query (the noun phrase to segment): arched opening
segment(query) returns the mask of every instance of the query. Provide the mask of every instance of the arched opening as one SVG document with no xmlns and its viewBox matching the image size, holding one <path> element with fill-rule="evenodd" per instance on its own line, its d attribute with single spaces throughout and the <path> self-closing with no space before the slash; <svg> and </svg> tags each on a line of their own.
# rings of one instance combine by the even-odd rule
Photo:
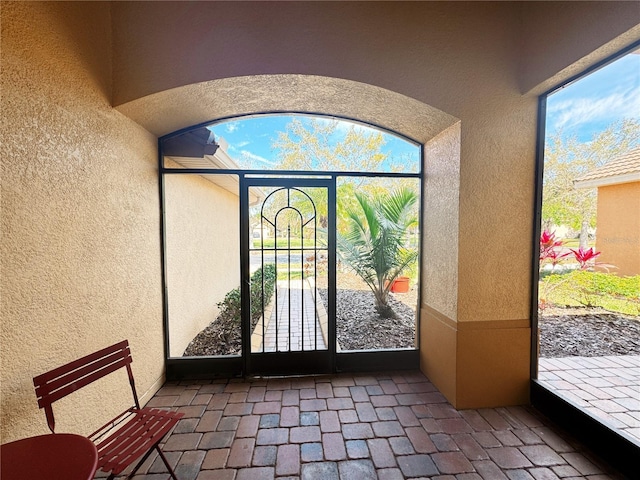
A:
<svg viewBox="0 0 640 480">
<path fill-rule="evenodd" d="M 240 184 L 239 177 L 244 174 L 221 164 L 214 168 L 225 168 L 225 174 L 213 173 L 201 164 L 175 161 L 182 154 L 192 157 L 197 154 L 184 148 L 200 148 L 198 155 L 203 159 L 214 146 L 215 134 L 209 144 L 208 119 L 218 118 L 217 122 L 244 117 L 258 112 L 272 114 L 288 112 L 321 114 L 333 118 L 346 118 L 393 133 L 418 146 L 421 159 L 413 170 L 405 172 L 405 180 L 411 178 L 417 190 L 422 192 L 420 221 L 434 224 L 435 231 L 415 236 L 415 244 L 422 244 L 420 268 L 414 268 L 414 278 L 423 277 L 420 289 L 423 304 L 429 304 L 455 318 L 457 289 L 457 196 L 459 169 L 459 124 L 455 118 L 414 100 L 380 88 L 355 82 L 327 78 L 292 75 L 279 75 L 219 80 L 163 92 L 120 106 L 120 110 L 160 136 L 163 153 L 161 168 L 189 170 L 190 174 L 198 177 L 196 190 L 210 187 L 215 176 L 217 186 L 230 191 L 223 183 Z M 182 311 L 189 310 L 185 304 L 202 305 L 197 299 L 209 294 L 199 288 L 204 284 L 197 280 L 178 297 L 182 300 L 165 305 L 165 314 L 169 316 L 173 305 Z M 181 278 L 190 279 L 194 272 L 186 268 L 189 248 L 179 248 L 165 261 Z M 236 223 L 227 224 L 228 217 L 221 219 L 220 208 L 213 208 L 207 214 L 213 225 L 218 224 L 209 234 L 219 236 L 221 231 L 240 231 L 239 218 Z M 164 177 L 163 187 L 173 199 L 184 198 L 187 188 L 176 185 L 177 179 L 184 174 Z M 231 242 L 238 251 L 222 256 L 213 256 L 217 261 L 227 262 L 225 268 L 243 272 L 239 262 L 241 241 Z M 192 232 L 184 214 L 175 211 L 177 221 L 175 231 Z M 182 347 L 173 346 L 167 337 L 167 361 L 170 366 Z M 374 181 L 382 172 L 350 172 L 346 177 L 356 177 L 355 173 L 362 173 L 361 180 Z M 370 358 L 360 362 L 359 368 L 365 369 L 386 366 L 385 362 L 372 362 Z M 247 203 L 251 204 L 261 193 L 248 189 Z M 419 345 L 420 332 L 414 328 L 414 345 Z M 418 351 L 413 349 L 413 366 L 418 367 Z M 241 278 L 231 276 L 229 284 L 239 283 Z M 166 231 L 165 241 L 172 242 L 171 232 Z M 430 186 L 429 169 L 435 172 Z M 165 202 L 164 218 L 170 211 Z M 416 304 L 414 308 L 418 319 L 420 311 Z M 165 280 L 170 280 L 167 276 L 169 270 L 165 268 Z M 217 200 L 209 205 L 222 205 Z M 180 341 L 183 345 L 190 334 Z"/>
<path fill-rule="evenodd" d="M 162 185 L 166 330 L 169 346 L 168 363 L 181 371 L 184 358 L 205 360 L 217 373 L 317 373 L 360 369 L 419 368 L 418 351 L 421 223 L 420 207 L 423 187 L 422 146 L 395 134 L 350 120 L 297 114 L 256 114 L 184 129 L 160 139 Z M 277 137 L 274 153 L 253 154 L 248 148 L 259 148 L 262 136 Z M 239 140 L 232 134 L 238 129 L 252 132 Z M 287 122 L 283 132 L 268 129 L 283 122 Z"/>
</svg>

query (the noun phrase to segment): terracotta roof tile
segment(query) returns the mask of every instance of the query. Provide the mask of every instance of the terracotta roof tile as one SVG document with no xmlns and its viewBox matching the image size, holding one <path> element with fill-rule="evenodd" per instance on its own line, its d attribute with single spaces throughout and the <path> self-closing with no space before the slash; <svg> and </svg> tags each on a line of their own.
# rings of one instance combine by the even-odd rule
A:
<svg viewBox="0 0 640 480">
<path fill-rule="evenodd" d="M 617 158 L 602 166 L 591 171 L 575 180 L 575 182 L 582 182 L 635 173 L 640 173 L 640 147 L 627 153 Z"/>
</svg>

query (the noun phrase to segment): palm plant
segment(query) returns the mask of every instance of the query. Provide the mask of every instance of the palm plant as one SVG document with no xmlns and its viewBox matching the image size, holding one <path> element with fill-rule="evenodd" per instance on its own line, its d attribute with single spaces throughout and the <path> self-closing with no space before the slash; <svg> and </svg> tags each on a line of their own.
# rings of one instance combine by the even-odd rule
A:
<svg viewBox="0 0 640 480">
<path fill-rule="evenodd" d="M 338 253 L 341 259 L 354 270 L 356 274 L 362 278 L 374 294 L 376 311 L 384 318 L 391 318 L 397 316 L 388 302 L 388 296 L 393 280 L 408 266 L 417 259 L 418 253 L 417 249 L 407 248 L 404 244 L 405 235 L 408 229 L 417 224 L 417 215 L 414 207 L 418 199 L 416 192 L 402 187 L 392 192 L 369 198 L 362 194 L 354 193 L 357 200 L 356 208 L 347 208 L 347 228 L 345 234 L 338 234 Z"/>
</svg>

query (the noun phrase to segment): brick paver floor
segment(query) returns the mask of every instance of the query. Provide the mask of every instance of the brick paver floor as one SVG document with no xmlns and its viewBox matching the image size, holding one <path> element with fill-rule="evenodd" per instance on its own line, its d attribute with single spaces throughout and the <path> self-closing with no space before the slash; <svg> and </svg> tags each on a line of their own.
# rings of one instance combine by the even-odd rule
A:
<svg viewBox="0 0 640 480">
<path fill-rule="evenodd" d="M 395 373 L 239 380 L 225 380 L 167 383 L 147 404 L 181 411 L 185 416 L 166 440 L 164 450 L 181 480 L 294 480 L 392 480 L 409 478 L 439 480 L 514 480 L 579 479 L 600 480 L 621 478 L 577 442 L 561 433 L 545 419 L 527 407 L 516 407 L 456 411 L 421 372 Z M 163 464 L 154 452 L 134 478 L 140 480 L 158 480 L 167 478 Z"/>
<path fill-rule="evenodd" d="M 539 381 L 550 389 L 586 410 L 612 427 L 619 430 L 640 441 L 640 356 L 625 356 L 589 357 L 539 358 Z"/>
</svg>

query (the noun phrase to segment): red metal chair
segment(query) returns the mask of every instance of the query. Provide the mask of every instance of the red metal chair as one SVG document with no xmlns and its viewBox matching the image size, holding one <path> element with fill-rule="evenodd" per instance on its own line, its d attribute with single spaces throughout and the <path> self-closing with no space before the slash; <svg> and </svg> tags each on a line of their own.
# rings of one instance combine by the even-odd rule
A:
<svg viewBox="0 0 640 480">
<path fill-rule="evenodd" d="M 142 456 L 127 478 L 131 478 L 155 448 L 165 464 L 172 478 L 178 480 L 174 472 L 158 444 L 184 414 L 158 409 L 140 407 L 131 367 L 132 359 L 127 339 L 116 344 L 52 370 L 33 379 L 39 407 L 44 408 L 49 429 L 54 433 L 55 423 L 52 404 L 73 392 L 121 368 L 126 368 L 135 405 L 114 418 L 88 437 L 96 445 L 98 452 L 98 469 L 110 474 L 108 478 L 113 479 L 141 456 Z"/>
</svg>

